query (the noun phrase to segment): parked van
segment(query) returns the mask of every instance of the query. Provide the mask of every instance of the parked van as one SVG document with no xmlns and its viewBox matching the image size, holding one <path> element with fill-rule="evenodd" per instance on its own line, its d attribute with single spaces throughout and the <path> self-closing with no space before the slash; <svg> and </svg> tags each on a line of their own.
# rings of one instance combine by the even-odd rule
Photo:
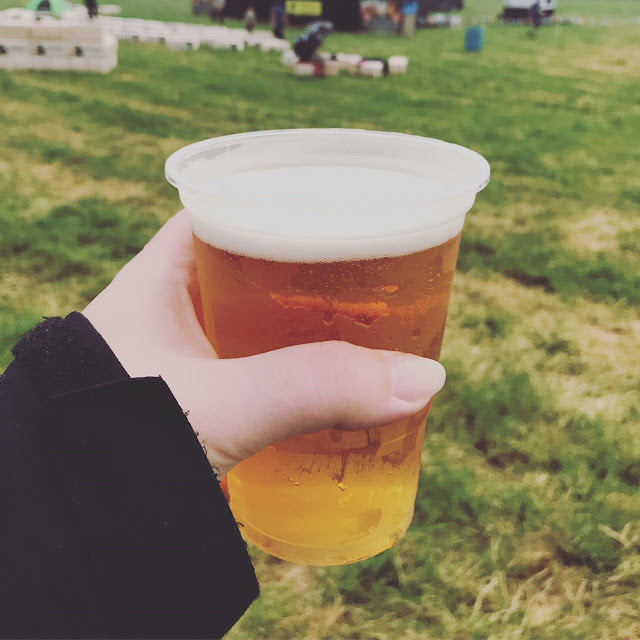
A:
<svg viewBox="0 0 640 640">
<path fill-rule="evenodd" d="M 504 0 L 502 12 L 500 16 L 503 20 L 518 20 L 527 19 L 536 0 Z M 543 18 L 551 17 L 557 8 L 557 0 L 538 0 L 540 5 L 540 13 Z"/>
</svg>

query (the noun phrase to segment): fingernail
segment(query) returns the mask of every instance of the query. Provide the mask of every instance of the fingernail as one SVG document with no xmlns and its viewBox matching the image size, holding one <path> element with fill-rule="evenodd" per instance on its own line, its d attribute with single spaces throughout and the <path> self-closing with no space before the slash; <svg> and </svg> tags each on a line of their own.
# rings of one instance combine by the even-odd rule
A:
<svg viewBox="0 0 640 640">
<path fill-rule="evenodd" d="M 429 401 L 431 397 L 441 390 L 445 382 L 446 374 L 444 367 L 436 361 L 411 354 L 393 354 L 389 353 L 387 357 L 390 367 L 393 396 L 407 402 L 424 405 Z"/>
</svg>

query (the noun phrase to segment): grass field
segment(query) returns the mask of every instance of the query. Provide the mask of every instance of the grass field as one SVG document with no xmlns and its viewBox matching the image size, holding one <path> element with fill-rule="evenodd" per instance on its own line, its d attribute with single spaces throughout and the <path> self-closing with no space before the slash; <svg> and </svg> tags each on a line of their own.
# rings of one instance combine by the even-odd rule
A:
<svg viewBox="0 0 640 640">
<path fill-rule="evenodd" d="M 81 309 L 179 206 L 177 194 L 163 179 L 163 162 L 171 152 L 189 142 L 231 132 L 276 128 L 330 126 L 393 130 L 447 139 L 480 151 L 492 164 L 492 179 L 467 220 L 443 353 L 449 378 L 432 411 L 414 522 L 405 538 L 393 549 L 369 561 L 341 568 L 301 568 L 251 549 L 264 593 L 229 635 L 229 639 L 407 639 L 629 640 L 640 638 L 640 218 L 640 53 L 640 25 L 606 28 L 568 26 L 545 28 L 532 40 L 523 28 L 489 24 L 482 54 L 463 53 L 463 31 L 421 31 L 413 40 L 338 34 L 327 40 L 328 49 L 385 55 L 408 54 L 411 60 L 408 76 L 376 80 L 346 77 L 317 80 L 292 77 L 274 53 L 212 51 L 172 52 L 157 46 L 121 43 L 119 67 L 107 76 L 0 72 L 0 262 L 0 369 L 8 364 L 10 345 L 43 316 Z M 567 15 L 640 15 L 638 0 L 559 0 Z M 188 1 L 121 1 L 126 14 L 163 19 L 188 19 Z M 469 0 L 468 15 L 495 15 L 501 3 Z"/>
</svg>

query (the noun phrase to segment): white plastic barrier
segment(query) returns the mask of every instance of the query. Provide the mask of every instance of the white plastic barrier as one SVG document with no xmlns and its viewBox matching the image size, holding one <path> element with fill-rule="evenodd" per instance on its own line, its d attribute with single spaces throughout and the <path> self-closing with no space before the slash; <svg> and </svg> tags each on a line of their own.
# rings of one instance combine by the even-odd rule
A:
<svg viewBox="0 0 640 640">
<path fill-rule="evenodd" d="M 244 29 L 213 25 L 202 25 L 186 23 L 174 23 L 101 15 L 90 21 L 85 6 L 75 5 L 59 18 L 41 15 L 25 9 L 11 9 L 0 12 L 0 25 L 35 27 L 39 29 L 36 45 L 37 60 L 31 60 L 34 67 L 45 69 L 43 59 L 49 57 L 49 62 L 56 67 L 65 65 L 51 61 L 63 55 L 70 55 L 74 58 L 85 58 L 84 52 L 77 53 L 76 47 L 86 44 L 86 40 L 68 43 L 71 53 L 51 45 L 51 41 L 65 41 L 63 27 L 83 27 L 114 36 L 118 40 L 131 40 L 146 43 L 164 43 L 172 49 L 181 50 L 196 49 L 203 45 L 218 49 L 233 49 L 241 51 L 247 46 L 259 46 L 263 52 L 273 51 L 284 52 L 291 50 L 291 43 L 273 37 L 272 32 L 259 30 L 249 33 Z M 16 37 L 19 41 L 23 37 L 29 41 L 27 53 L 15 53 L 16 45 L 12 44 L 10 55 L 6 45 L 0 43 L 0 47 L 4 46 L 5 54 L 0 48 L 0 56 L 5 62 L 0 65 L 7 67 L 10 56 L 14 67 L 27 68 L 31 65 L 23 60 L 24 55 L 32 59 L 30 35 Z M 105 45 L 103 55 L 110 60 L 108 67 L 113 63 L 114 54 L 111 45 Z M 73 68 L 82 68 L 86 66 L 82 61 L 74 60 Z M 5 34 L 4 41 L 16 39 Z"/>
<path fill-rule="evenodd" d="M 141 37 L 145 32 L 144 26 L 140 25 L 138 21 L 128 21 L 120 27 L 120 32 L 118 35 L 119 39 L 137 41 L 139 41 Z"/>
<path fill-rule="evenodd" d="M 242 31 L 236 30 L 230 30 L 230 33 L 228 39 L 231 44 L 231 48 L 240 51 L 244 51 L 246 44 L 246 40 L 245 35 Z"/>
<path fill-rule="evenodd" d="M 306 76 L 313 76 L 315 73 L 315 64 L 308 62 L 301 62 L 299 61 L 294 64 L 293 68 L 295 75 Z"/>
<path fill-rule="evenodd" d="M 87 24 L 85 25 L 73 25 L 67 28 L 67 38 L 76 41 L 86 43 L 103 43 L 106 34 L 99 26 L 92 24 Z"/>
<path fill-rule="evenodd" d="M 118 40 L 111 34 L 105 33 L 96 24 L 70 24 L 59 21 L 50 22 L 37 20 L 28 26 L 17 24 L 0 24 L 0 67 L 10 69 L 45 69 L 58 70 L 71 69 L 87 71 L 96 71 L 105 73 L 117 66 L 117 56 Z"/>
<path fill-rule="evenodd" d="M 11 22 L 23 22 L 30 21 L 34 12 L 32 11 L 21 8 L 8 8 L 0 12 L 0 21 L 4 24 Z"/>
<path fill-rule="evenodd" d="M 218 35 L 214 36 L 208 35 L 210 36 L 206 36 L 200 40 L 201 45 L 214 49 L 231 49 L 236 48 L 234 42 L 230 38 L 224 37 Z"/>
<path fill-rule="evenodd" d="M 335 76 L 343 72 L 378 78 L 383 76 L 385 72 L 385 63 L 381 60 L 366 60 L 357 54 L 347 54 L 343 53 L 333 54 L 326 52 L 319 52 L 318 56 L 322 59 L 323 67 L 323 74 L 327 76 Z M 292 50 L 283 54 L 282 61 L 285 66 L 292 66 L 298 75 L 311 75 L 308 68 L 300 61 Z M 389 72 L 398 74 L 406 73 L 409 61 L 407 56 L 393 56 L 388 60 Z"/>
<path fill-rule="evenodd" d="M 209 33 L 201 36 L 200 44 L 216 49 L 231 49 L 241 51 L 245 49 L 245 39 L 230 31 L 226 33 Z"/>
<path fill-rule="evenodd" d="M 153 25 L 142 30 L 139 34 L 138 38 L 140 42 L 151 44 L 164 44 L 171 35 L 173 31 L 164 25 Z"/>
<path fill-rule="evenodd" d="M 196 38 L 192 37 L 188 34 L 173 34 L 168 37 L 166 41 L 167 47 L 173 50 L 183 51 L 186 50 L 194 50 L 200 48 L 200 40 Z"/>
<path fill-rule="evenodd" d="M 407 56 L 391 56 L 388 61 L 390 74 L 405 74 L 407 71 L 409 60 Z"/>
<path fill-rule="evenodd" d="M 29 39 L 31 32 L 29 26 L 20 24 L 4 24 L 0 23 L 0 40 L 18 40 Z"/>
<path fill-rule="evenodd" d="M 244 34 L 244 38 L 247 46 L 259 46 L 263 41 L 272 39 L 273 37 L 271 33 L 267 31 L 254 31 L 250 33 L 245 31 Z"/>
<path fill-rule="evenodd" d="M 288 41 L 276 38 L 271 38 L 262 40 L 259 45 L 262 52 L 266 52 L 273 51 L 283 51 L 291 49 L 291 45 Z"/>
<path fill-rule="evenodd" d="M 358 70 L 361 75 L 372 77 L 380 77 L 383 75 L 384 65 L 383 61 L 375 60 L 364 60 L 359 64 L 359 68 Z"/>
<path fill-rule="evenodd" d="M 336 60 L 325 59 L 324 66 L 324 71 L 327 76 L 335 76 L 339 75 L 342 70 L 342 64 Z"/>
<path fill-rule="evenodd" d="M 0 67 L 7 69 L 20 69 L 29 67 L 27 63 L 31 56 L 31 48 L 30 41 L 23 39 L 10 39 L 0 37 Z"/>
<path fill-rule="evenodd" d="M 293 67 L 296 62 L 297 62 L 298 58 L 294 51 L 289 49 L 289 50 L 284 51 L 282 57 L 282 61 L 285 66 Z"/>
<path fill-rule="evenodd" d="M 235 29 L 231 29 L 227 27 L 216 25 L 205 26 L 197 25 L 180 25 L 179 30 L 185 30 L 190 29 L 202 40 L 209 38 L 214 38 L 218 37 L 225 38 L 239 30 Z"/>
<path fill-rule="evenodd" d="M 46 69 L 56 70 L 69 68 L 68 61 L 71 48 L 70 43 L 65 40 L 54 40 L 45 39 L 40 36 L 31 39 L 31 68 Z"/>
<path fill-rule="evenodd" d="M 340 69 L 352 73 L 357 73 L 359 65 L 362 59 L 361 55 L 356 54 L 352 54 L 338 53 L 336 56 L 336 62 L 338 62 Z"/>
</svg>

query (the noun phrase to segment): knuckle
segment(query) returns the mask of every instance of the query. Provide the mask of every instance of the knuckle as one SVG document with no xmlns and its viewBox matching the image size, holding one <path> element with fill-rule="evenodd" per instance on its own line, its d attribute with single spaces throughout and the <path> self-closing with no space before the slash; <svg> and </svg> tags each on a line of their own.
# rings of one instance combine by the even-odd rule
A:
<svg viewBox="0 0 640 640">
<path fill-rule="evenodd" d="M 332 421 L 340 424 L 346 420 L 351 412 L 353 399 L 350 391 L 353 386 L 353 376 L 357 374 L 353 362 L 352 345 L 335 341 L 318 343 L 317 354 L 312 372 L 311 381 L 318 408 L 330 416 Z"/>
</svg>

